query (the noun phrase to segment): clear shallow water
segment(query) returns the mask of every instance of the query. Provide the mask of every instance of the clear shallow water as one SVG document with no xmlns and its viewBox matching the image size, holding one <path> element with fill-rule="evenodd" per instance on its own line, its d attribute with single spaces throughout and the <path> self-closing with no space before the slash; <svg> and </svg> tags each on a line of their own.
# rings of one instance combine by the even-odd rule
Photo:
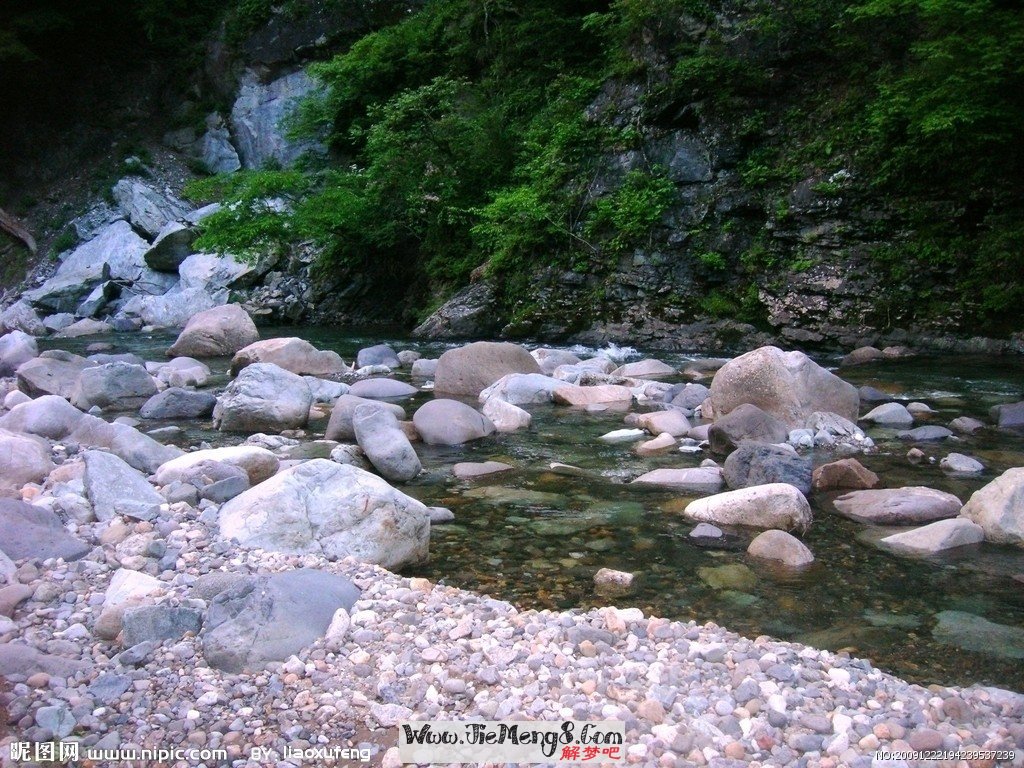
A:
<svg viewBox="0 0 1024 768">
<path fill-rule="evenodd" d="M 689 541 L 691 525 L 680 512 L 693 497 L 626 484 L 651 468 L 696 466 L 705 456 L 674 453 L 645 459 L 634 455 L 631 444 L 606 445 L 597 436 L 623 426 L 621 413 L 589 414 L 552 406 L 534 406 L 532 429 L 455 448 L 416 445 L 427 473 L 402 489 L 426 502 L 452 508 L 457 521 L 432 529 L 430 564 L 408 572 L 483 592 L 534 608 L 588 608 L 610 602 L 594 593 L 592 575 L 603 566 L 637 573 L 641 585 L 635 594 L 612 602 L 670 618 L 712 621 L 748 635 L 765 634 L 866 657 L 883 668 L 920 683 L 992 684 L 1024 691 L 1024 660 L 1004 655 L 1014 651 L 997 641 L 984 643 L 992 652 L 974 652 L 939 642 L 933 635 L 937 613 L 951 610 L 975 615 L 1024 632 L 1024 549 L 984 545 L 932 560 L 903 559 L 882 552 L 865 541 L 872 531 L 833 513 L 830 496 L 817 494 L 811 499 L 816 521 L 804 539 L 817 557 L 812 568 L 793 574 L 753 561 L 742 551 L 705 550 Z M 914 358 L 843 370 L 843 376 L 855 384 L 874 386 L 905 401 L 920 400 L 939 411 L 925 423 L 944 424 L 959 414 L 986 418 L 989 406 L 1024 398 L 1024 368 L 1019 361 L 988 358 Z M 937 463 L 911 464 L 904 456 L 911 445 L 895 439 L 895 430 L 869 430 L 880 450 L 860 460 L 882 477 L 882 486 L 925 485 L 954 493 L 963 499 L 1010 466 L 1024 466 L 1024 436 L 987 430 L 962 442 L 919 446 Z M 434 357 L 450 346 L 321 328 L 263 329 L 263 335 L 299 335 L 352 361 L 358 348 L 384 340 Z M 107 340 L 150 359 L 160 359 L 173 336 L 135 334 L 48 343 L 80 353 L 90 343 Z M 947 478 L 936 461 L 953 450 L 976 456 L 989 468 L 980 478 Z M 503 460 L 517 469 L 474 482 L 456 481 L 449 471 L 454 462 Z M 205 424 L 181 425 L 188 428 L 178 444 L 239 442 L 241 438 L 221 435 Z M 587 470 L 585 478 L 554 474 L 548 465 L 556 460 Z M 699 356 L 654 353 L 675 364 Z M 431 396 L 424 393 L 405 405 L 409 413 Z M 310 439 L 323 435 L 323 422 L 310 425 Z M 817 452 L 816 465 L 835 459 L 833 453 Z M 640 353 L 626 349 L 615 354 L 635 358 Z M 228 367 L 225 359 L 212 366 L 222 372 Z"/>
</svg>

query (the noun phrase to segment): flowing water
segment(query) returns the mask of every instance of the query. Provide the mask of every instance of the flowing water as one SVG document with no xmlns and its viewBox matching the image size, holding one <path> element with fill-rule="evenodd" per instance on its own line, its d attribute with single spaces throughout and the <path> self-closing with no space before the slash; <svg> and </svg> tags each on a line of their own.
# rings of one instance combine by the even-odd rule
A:
<svg viewBox="0 0 1024 768">
<path fill-rule="evenodd" d="M 804 540 L 817 557 L 811 568 L 794 574 L 750 560 L 743 549 L 712 551 L 687 539 L 692 526 L 680 513 L 692 498 L 675 492 L 628 485 L 628 481 L 652 468 L 697 466 L 705 456 L 678 453 L 641 459 L 628 444 L 604 444 L 599 435 L 623 427 L 623 413 L 590 414 L 556 406 L 531 406 L 532 428 L 454 448 L 417 445 L 426 473 L 402 489 L 429 504 L 449 507 L 456 521 L 431 530 L 431 563 L 407 572 L 486 593 L 532 608 L 588 608 L 610 602 L 594 594 L 593 574 L 603 566 L 637 573 L 640 587 L 631 597 L 613 599 L 621 607 L 635 606 L 654 616 L 715 622 L 750 636 L 764 634 L 869 658 L 882 668 L 919 683 L 992 684 L 1024 691 L 1024 549 L 981 544 L 941 558 L 911 559 L 881 552 L 868 541 L 881 532 L 835 515 L 828 495 L 815 494 L 811 501 L 816 520 Z M 857 385 L 871 384 L 903 401 L 924 401 L 937 411 L 926 423 L 944 424 L 960 414 L 986 419 L 989 406 L 1024 398 L 1024 366 L 1017 360 L 982 358 L 921 358 L 843 369 L 843 376 Z M 936 461 L 913 464 L 905 457 L 910 445 L 896 439 L 894 430 L 871 429 L 879 451 L 859 458 L 882 478 L 881 486 L 925 485 L 957 494 L 962 500 L 1010 466 L 1024 466 L 1024 436 L 989 429 L 963 440 L 919 446 Z M 384 341 L 434 357 L 450 345 L 319 328 L 263 329 L 263 335 L 299 335 L 352 361 L 358 348 Z M 173 336 L 129 334 L 102 338 L 148 359 L 160 359 Z M 473 482 L 454 480 L 449 468 L 458 461 L 504 460 L 516 469 Z M 955 619 L 981 617 L 1009 629 L 981 633 L 971 624 L 960 630 L 971 639 L 935 638 L 936 613 Z M 949 478 L 938 467 L 937 460 L 953 450 L 975 456 L 988 467 L 980 478 Z M 229 444 L 243 438 L 218 434 L 207 424 L 185 424 L 178 445 Z M 553 473 L 550 462 L 563 462 L 585 470 L 579 477 Z M 99 337 L 48 344 L 80 352 Z M 653 354 L 675 364 L 701 355 Z M 630 360 L 642 357 L 636 350 L 615 348 L 611 353 Z M 431 394 L 424 393 L 404 404 L 409 414 Z M 813 455 L 816 466 L 837 457 L 821 450 Z M 310 440 L 323 433 L 324 422 L 310 424 Z M 227 360 L 214 362 L 215 371 L 226 372 Z M 224 385 L 226 373 L 210 385 Z"/>
</svg>

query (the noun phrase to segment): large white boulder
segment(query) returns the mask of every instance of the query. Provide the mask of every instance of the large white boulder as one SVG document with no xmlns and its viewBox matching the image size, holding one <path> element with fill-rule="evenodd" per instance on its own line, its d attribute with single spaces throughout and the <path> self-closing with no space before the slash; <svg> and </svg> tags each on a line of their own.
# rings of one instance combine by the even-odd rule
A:
<svg viewBox="0 0 1024 768">
<path fill-rule="evenodd" d="M 238 304 L 228 304 L 200 312 L 189 319 L 183 330 L 168 351 L 168 357 L 183 357 L 206 358 L 233 355 L 237 351 L 259 339 L 259 334 L 250 316 Z"/>
<path fill-rule="evenodd" d="M 1003 474 L 974 493 L 962 509 L 960 514 L 981 526 L 988 541 L 1013 544 L 1024 547 L 1024 467 L 1017 467 L 1006 470 Z"/>
<path fill-rule="evenodd" d="M 269 363 L 256 363 L 245 368 L 227 387 L 218 399 L 213 415 L 215 424 L 221 431 L 236 432 L 278 432 L 305 426 L 308 419 L 312 398 L 309 386 L 301 376 Z"/>
<path fill-rule="evenodd" d="M 725 492 L 693 501 L 684 509 L 684 515 L 692 520 L 720 525 L 733 525 L 767 529 L 792 530 L 805 531 L 811 525 L 812 515 L 808 502 L 802 493 L 793 486 L 786 483 L 772 483 Z"/>
</svg>

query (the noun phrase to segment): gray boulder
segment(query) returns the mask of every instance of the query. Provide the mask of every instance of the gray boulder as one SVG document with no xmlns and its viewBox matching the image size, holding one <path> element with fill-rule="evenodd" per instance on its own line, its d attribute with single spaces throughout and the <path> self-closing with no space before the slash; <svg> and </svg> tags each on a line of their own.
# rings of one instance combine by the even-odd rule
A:
<svg viewBox="0 0 1024 768">
<path fill-rule="evenodd" d="M 122 615 L 123 646 L 129 648 L 144 642 L 162 643 L 167 640 L 177 640 L 189 632 L 198 634 L 202 626 L 202 614 L 194 608 L 183 606 L 157 605 L 141 605 L 127 608 Z"/>
<path fill-rule="evenodd" d="M 41 438 L 0 430 L 0 497 L 20 497 L 20 489 L 27 483 L 38 483 L 45 479 L 53 468 L 49 445 Z"/>
<path fill-rule="evenodd" d="M 546 375 L 551 375 L 560 365 L 575 365 L 581 362 L 580 358 L 576 355 L 566 350 L 544 348 L 532 350 L 531 354 L 538 363 L 542 372 Z"/>
<path fill-rule="evenodd" d="M 156 237 L 168 222 L 184 218 L 189 209 L 187 205 L 168 192 L 163 192 L 138 178 L 126 177 L 117 182 L 111 191 L 121 210 L 134 227 L 144 232 L 150 237 Z"/>
<path fill-rule="evenodd" d="M 952 420 L 948 425 L 951 430 L 963 434 L 973 434 L 986 426 L 984 422 L 974 418 L 965 416 L 960 416 Z"/>
<path fill-rule="evenodd" d="M 205 358 L 231 355 L 259 339 L 259 334 L 250 316 L 238 304 L 228 304 L 200 312 L 192 317 L 168 351 L 168 357 L 182 357 Z"/>
<path fill-rule="evenodd" d="M 231 141 L 230 133 L 221 116 L 217 113 L 212 113 L 206 117 L 206 130 L 203 134 L 193 145 L 193 154 L 210 173 L 216 174 L 233 172 L 241 169 L 241 162 L 237 152 Z"/>
<path fill-rule="evenodd" d="M 974 493 L 964 506 L 960 514 L 981 526 L 988 541 L 1024 546 L 1024 467 L 1016 467 L 1006 470 L 1003 474 Z"/>
<path fill-rule="evenodd" d="M 664 402 L 691 412 L 701 405 L 710 395 L 710 389 L 702 384 L 694 383 L 683 383 L 674 385 L 667 390 L 663 396 Z"/>
<path fill-rule="evenodd" d="M 197 360 L 187 357 L 177 357 L 164 364 L 154 363 L 146 366 L 156 379 L 169 387 L 200 387 L 207 383 L 212 373 L 209 367 Z"/>
<path fill-rule="evenodd" d="M 794 486 L 805 495 L 809 495 L 812 484 L 812 463 L 810 459 L 801 457 L 790 448 L 769 444 L 748 442 L 742 444 L 727 457 L 723 467 L 725 480 L 730 488 L 735 489 L 771 483 L 787 483 Z"/>
<path fill-rule="evenodd" d="M 940 467 L 946 472 L 953 475 L 973 475 L 978 474 L 984 471 L 985 467 L 981 462 L 974 458 L 960 453 L 950 453 L 940 461 Z"/>
<path fill-rule="evenodd" d="M 481 412 L 486 418 L 490 420 L 498 432 L 510 432 L 529 427 L 532 420 L 531 415 L 523 409 L 506 401 L 495 398 L 490 398 L 484 402 Z"/>
<path fill-rule="evenodd" d="M 210 416 L 217 401 L 216 396 L 211 393 L 184 389 L 179 387 L 171 387 L 153 396 L 147 400 L 140 410 L 140 416 L 145 419 L 195 419 Z"/>
<path fill-rule="evenodd" d="M 405 398 L 410 397 L 419 393 L 419 389 L 405 382 L 386 378 L 372 378 L 358 381 L 351 385 L 349 391 L 351 395 L 373 400 Z"/>
<path fill-rule="evenodd" d="M 814 562 L 814 556 L 810 549 L 798 539 L 790 534 L 780 530 L 767 530 L 754 537 L 747 549 L 747 554 L 761 559 L 775 561 L 791 568 L 798 568 L 807 566 Z"/>
<path fill-rule="evenodd" d="M 92 505 L 96 518 L 101 522 L 122 515 L 141 520 L 152 520 L 156 518 L 164 499 L 141 473 L 116 456 L 102 451 L 90 450 L 83 454 L 85 469 L 83 480 L 86 495 Z"/>
<path fill-rule="evenodd" d="M 394 413 L 374 406 L 365 404 L 357 406 L 353 414 L 352 423 L 357 443 L 371 463 L 384 478 L 394 481 L 407 481 L 416 477 L 423 470 L 420 461 L 406 434 L 399 425 Z"/>
<path fill-rule="evenodd" d="M 915 442 L 930 442 L 944 440 L 952 436 L 952 431 L 945 427 L 934 425 L 929 425 L 906 431 L 897 432 L 897 437 L 901 440 Z"/>
<path fill-rule="evenodd" d="M 257 363 L 247 366 L 229 385 L 218 399 L 213 415 L 215 424 L 221 431 L 236 432 L 279 432 L 283 430 L 303 427 L 307 422 L 312 399 L 309 387 L 302 377 L 272 364 Z"/>
<path fill-rule="evenodd" d="M 139 408 L 158 391 L 156 383 L 143 366 L 119 362 L 92 366 L 84 369 L 79 376 L 71 398 L 71 403 L 84 412 L 95 406 L 105 410 L 126 410 Z"/>
<path fill-rule="evenodd" d="M 276 474 L 280 465 L 280 460 L 270 451 L 264 448 L 250 445 L 240 445 L 196 451 L 181 455 L 160 466 L 155 472 L 155 480 L 158 485 L 167 485 L 174 482 L 193 482 L 195 477 L 205 471 L 204 467 L 208 464 L 225 464 L 240 468 L 246 472 L 251 485 L 259 484 Z"/>
<path fill-rule="evenodd" d="M 338 398 L 333 408 L 326 430 L 325 439 L 339 441 L 354 440 L 356 436 L 353 424 L 353 419 L 356 408 L 362 405 L 372 405 L 388 411 L 394 414 L 397 420 L 404 420 L 406 416 L 405 410 L 399 405 L 366 399 L 349 394 L 345 394 Z"/>
<path fill-rule="evenodd" d="M 313 459 L 285 470 L 227 502 L 220 511 L 220 536 L 226 540 L 236 540 L 243 546 L 297 554 L 316 553 L 333 560 L 350 556 L 391 569 L 427 561 L 429 545 L 429 513 L 423 504 L 402 493 L 377 476 L 351 465 L 340 464 L 324 459 Z"/>
<path fill-rule="evenodd" d="M 192 245 L 197 235 L 195 230 L 178 221 L 170 221 L 163 226 L 150 247 L 144 255 L 145 262 L 150 268 L 158 271 L 177 272 L 179 267 L 184 260 L 193 253 Z"/>
<path fill-rule="evenodd" d="M 349 385 L 344 383 L 310 376 L 303 376 L 309 386 L 314 402 L 319 403 L 333 403 L 341 396 L 349 393 L 350 388 Z"/>
<path fill-rule="evenodd" d="M 48 332 L 46 327 L 30 304 L 22 298 L 0 312 L 0 333 L 6 333 L 17 330 L 33 336 L 44 336 Z"/>
<path fill-rule="evenodd" d="M 82 371 L 95 364 L 84 358 L 68 354 L 68 359 L 60 359 L 49 357 L 38 357 L 22 364 L 16 371 L 16 377 L 19 389 L 34 398 L 49 395 L 57 395 L 66 399 L 70 399 L 77 385 L 78 379 Z"/>
<path fill-rule="evenodd" d="M 651 358 L 624 364 L 614 370 L 613 375 L 618 376 L 645 379 L 659 378 L 678 375 L 678 370 L 659 360 Z"/>
<path fill-rule="evenodd" d="M 411 368 L 410 374 L 413 378 L 428 379 L 432 379 L 436 373 L 437 359 L 431 359 L 421 358 L 414 361 Z"/>
<path fill-rule="evenodd" d="M 475 342 L 459 348 L 448 350 L 440 356 L 434 378 L 435 392 L 476 398 L 480 392 L 504 376 L 511 373 L 540 373 L 540 368 L 532 356 L 521 346 L 509 343 L 489 342 Z"/>
<path fill-rule="evenodd" d="M 37 357 L 38 353 L 38 346 L 35 338 L 20 330 L 13 330 L 0 337 L 0 379 L 12 376 L 21 365 Z"/>
<path fill-rule="evenodd" d="M 752 441 L 766 443 L 784 443 L 789 433 L 785 423 L 754 405 L 745 403 L 737 406 L 725 415 L 717 419 L 708 430 L 708 434 L 711 450 L 716 453 L 728 454 L 744 441 Z"/>
<path fill-rule="evenodd" d="M 478 397 L 479 402 L 484 403 L 492 399 L 496 399 L 515 405 L 546 403 L 552 402 L 555 391 L 566 386 L 566 382 L 546 375 L 535 373 L 522 374 L 515 373 L 503 376 L 491 385 L 482 390 Z"/>
<path fill-rule="evenodd" d="M 232 673 L 260 669 L 268 662 L 285 660 L 324 636 L 336 612 L 340 609 L 350 610 L 359 597 L 359 589 L 348 580 L 340 576 L 308 569 L 301 569 L 277 574 L 246 577 L 244 581 L 228 587 L 214 597 L 209 607 L 201 635 L 204 658 L 211 667 Z"/>
<path fill-rule="evenodd" d="M 62 558 L 67 561 L 78 560 L 92 549 L 87 543 L 67 533 L 57 515 L 51 511 L 11 499 L 0 499 L 0 549 L 12 560 Z"/>
<path fill-rule="evenodd" d="M 633 483 L 653 485 L 671 488 L 694 493 L 716 493 L 723 488 L 723 474 L 721 469 L 717 467 L 694 467 L 681 469 L 669 468 L 655 469 L 636 478 Z"/>
<path fill-rule="evenodd" d="M 896 552 L 923 555 L 933 555 L 947 550 L 979 543 L 983 541 L 985 537 L 982 527 L 963 517 L 940 520 L 924 526 L 888 536 L 878 541 L 881 546 Z"/>
<path fill-rule="evenodd" d="M 776 347 L 765 346 L 740 356 L 723 365 L 715 375 L 711 385 L 711 398 L 716 415 L 727 415 L 743 403 L 755 405 L 765 412 L 784 422 L 790 429 L 802 427 L 808 416 L 815 411 L 830 411 L 852 421 L 857 419 L 859 408 L 859 396 L 856 388 L 818 365 L 801 351 L 784 352 Z"/>
<path fill-rule="evenodd" d="M 246 367 L 255 363 L 270 363 L 294 374 L 320 376 L 347 372 L 348 368 L 337 352 L 317 350 L 312 344 L 298 337 L 285 337 L 253 342 L 236 353 L 231 362 L 231 373 L 236 375 Z"/>
<path fill-rule="evenodd" d="M 891 402 L 879 405 L 861 417 L 862 421 L 870 422 L 881 426 L 900 427 L 908 427 L 914 423 L 914 418 L 907 408 L 899 403 Z"/>
<path fill-rule="evenodd" d="M 915 486 L 890 489 L 875 489 L 854 491 L 835 498 L 834 505 L 840 514 L 856 521 L 878 525 L 913 525 L 957 516 L 962 506 L 960 500 L 954 495 L 926 487 Z"/>
<path fill-rule="evenodd" d="M 232 107 L 230 119 L 236 147 L 243 167 L 247 169 L 258 169 L 270 164 L 286 167 L 291 165 L 303 154 L 310 151 L 321 152 L 323 146 L 314 142 L 293 140 L 286 137 L 286 128 L 283 121 L 294 112 L 299 101 L 317 88 L 315 81 L 302 69 L 264 84 L 253 70 L 247 70 L 242 76 L 237 97 Z"/>
<path fill-rule="evenodd" d="M 395 369 L 401 367 L 401 362 L 397 353 L 389 346 L 385 344 L 381 344 L 360 349 L 357 354 L 356 361 L 356 367 L 360 368 L 373 365 L 384 365 L 390 368 Z"/>
<path fill-rule="evenodd" d="M 60 338 L 79 338 L 85 336 L 107 333 L 111 332 L 113 328 L 110 324 L 104 321 L 97 320 L 90 317 L 86 317 L 71 324 L 55 335 Z"/>
<path fill-rule="evenodd" d="M 684 515 L 689 519 L 699 522 L 707 522 L 716 525 L 733 525 L 769 529 L 806 531 L 811 524 L 812 514 L 805 496 L 793 486 L 785 483 L 776 483 L 750 487 L 718 494 L 693 501 L 684 510 Z"/>
<path fill-rule="evenodd" d="M 1020 428 L 1024 427 L 1024 401 L 1015 403 L 993 406 L 990 410 L 990 417 L 995 424 L 1001 428 Z"/>
<path fill-rule="evenodd" d="M 496 429 L 490 419 L 464 403 L 455 400 L 435 399 L 424 404 L 413 414 L 413 422 L 423 442 L 433 445 L 457 445 L 484 437 L 493 433 Z"/>
</svg>

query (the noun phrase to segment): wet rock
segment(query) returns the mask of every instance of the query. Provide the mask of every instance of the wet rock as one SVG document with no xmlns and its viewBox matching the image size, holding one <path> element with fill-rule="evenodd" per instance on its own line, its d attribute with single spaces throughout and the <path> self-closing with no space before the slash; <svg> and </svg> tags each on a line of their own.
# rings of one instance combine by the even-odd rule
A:
<svg viewBox="0 0 1024 768">
<path fill-rule="evenodd" d="M 410 374 L 413 378 L 424 379 L 432 379 L 436 373 L 437 359 L 427 359 L 421 358 L 412 363 Z"/>
<path fill-rule="evenodd" d="M 898 438 L 905 441 L 920 442 L 939 441 L 951 437 L 953 433 L 948 429 L 944 427 L 931 425 L 919 427 L 915 429 L 897 433 Z"/>
<path fill-rule="evenodd" d="M 605 568 L 600 568 L 594 576 L 595 591 L 600 595 L 606 597 L 615 597 L 626 596 L 634 592 L 636 588 L 635 577 L 632 573 Z"/>
<path fill-rule="evenodd" d="M 260 338 L 254 323 L 247 313 L 238 304 L 228 304 L 198 313 L 191 318 L 168 351 L 168 357 L 184 357 L 201 358 L 218 357 L 232 355 Z"/>
<path fill-rule="evenodd" d="M 197 235 L 195 230 L 178 221 L 169 221 L 161 228 L 150 248 L 144 253 L 144 260 L 150 268 L 158 271 L 177 272 L 179 267 L 184 260 L 193 253 L 192 245 Z"/>
<path fill-rule="evenodd" d="M 859 396 L 856 388 L 818 365 L 802 352 L 785 352 L 775 347 L 768 346 L 759 348 L 734 359 L 725 365 L 716 373 L 711 386 L 711 398 L 716 415 L 726 415 L 745 403 L 754 405 L 792 428 L 802 426 L 808 416 L 815 411 L 827 411 L 836 413 L 852 421 L 857 419 L 859 407 Z"/>
<path fill-rule="evenodd" d="M 506 375 L 512 373 L 539 373 L 540 369 L 533 357 L 521 346 L 508 343 L 486 342 L 476 342 L 444 352 L 439 359 L 434 378 L 435 392 L 476 398 L 480 392 Z"/>
<path fill-rule="evenodd" d="M 720 566 L 699 568 L 697 572 L 700 579 L 713 589 L 720 590 L 735 590 L 741 592 L 747 592 L 755 587 L 758 578 L 749 567 L 741 563 L 731 563 Z M 715 654 L 711 658 L 713 659 L 720 654 Z"/>
<path fill-rule="evenodd" d="M 955 432 L 963 434 L 972 434 L 985 427 L 984 422 L 970 417 L 962 416 L 954 419 L 948 424 L 949 428 Z"/>
<path fill-rule="evenodd" d="M 272 364 L 256 363 L 246 367 L 228 386 L 219 398 L 213 414 L 214 423 L 221 431 L 250 433 L 264 431 L 276 432 L 303 427 L 308 419 L 312 398 L 308 385 L 302 377 Z"/>
<path fill-rule="evenodd" d="M 1012 428 L 1016 429 L 1024 427 L 1024 401 L 1010 404 L 1003 404 L 995 406 L 990 409 L 990 418 L 999 428 Z"/>
<path fill-rule="evenodd" d="M 372 378 L 355 382 L 350 388 L 349 395 L 375 400 L 405 398 L 418 394 L 420 390 L 416 387 L 402 381 L 386 378 Z"/>
<path fill-rule="evenodd" d="M 257 446 L 242 445 L 190 452 L 163 464 L 155 471 L 155 479 L 158 485 L 167 485 L 173 482 L 190 482 L 195 473 L 201 471 L 204 464 L 221 463 L 241 468 L 246 472 L 251 485 L 256 485 L 276 474 L 281 461 L 271 451 Z"/>
<path fill-rule="evenodd" d="M 270 363 L 294 374 L 303 375 L 321 376 L 344 373 L 349 370 L 337 352 L 318 350 L 309 342 L 297 337 L 286 337 L 254 341 L 236 352 L 231 360 L 231 374 L 237 375 L 248 366 L 258 363 Z"/>
<path fill-rule="evenodd" d="M 761 533 L 753 539 L 747 549 L 747 553 L 754 557 L 781 562 L 785 566 L 796 568 L 807 566 L 815 560 L 813 554 L 802 542 L 786 532 L 779 530 L 768 530 Z"/>
<path fill-rule="evenodd" d="M 613 371 L 613 375 L 630 378 L 649 379 L 677 375 L 678 371 L 674 368 L 657 359 L 645 359 L 624 364 Z"/>
<path fill-rule="evenodd" d="M 694 383 L 674 384 L 663 396 L 664 402 L 683 409 L 691 413 L 705 401 L 710 395 L 710 389 L 703 385 Z"/>
<path fill-rule="evenodd" d="M 962 505 L 959 499 L 951 494 L 925 487 L 914 486 L 910 487 L 853 491 L 835 499 L 834 504 L 839 514 L 859 522 L 880 525 L 913 525 L 957 516 Z"/>
<path fill-rule="evenodd" d="M 356 367 L 360 368 L 372 365 L 384 365 L 395 370 L 403 365 L 399 357 L 391 347 L 385 344 L 380 344 L 360 349 L 357 354 L 356 361 Z"/>
<path fill-rule="evenodd" d="M 764 443 L 776 443 L 785 442 L 789 433 L 784 423 L 754 405 L 748 404 L 740 404 L 726 415 L 716 419 L 707 432 L 712 452 L 723 454 L 728 454 L 744 441 L 752 441 Z"/>
<path fill-rule="evenodd" d="M 494 397 L 485 401 L 481 410 L 484 416 L 490 420 L 498 432 L 506 433 L 528 428 L 533 418 L 527 411 L 501 399 Z"/>
<path fill-rule="evenodd" d="M 984 532 L 981 527 L 967 519 L 959 517 L 937 521 L 925 526 L 885 537 L 878 542 L 883 546 L 898 552 L 907 552 L 915 554 L 930 555 L 958 547 L 980 543 L 984 538 Z"/>
<path fill-rule="evenodd" d="M 724 481 L 721 469 L 716 467 L 698 467 L 694 468 L 676 469 L 665 468 L 653 470 L 644 474 L 631 482 L 636 483 L 661 486 L 696 493 L 716 493 L 723 487 Z"/>
<path fill-rule="evenodd" d="M 635 426 L 644 429 L 652 435 L 659 435 L 666 432 L 673 437 L 680 437 L 686 435 L 691 429 L 690 422 L 682 411 L 674 408 L 666 410 L 635 415 Z"/>
<path fill-rule="evenodd" d="M 635 448 L 636 453 L 641 456 L 650 456 L 666 452 L 676 447 L 677 443 L 675 438 L 667 432 L 663 432 L 653 439 L 638 444 Z"/>
<path fill-rule="evenodd" d="M 873 472 L 864 467 L 857 459 L 848 458 L 822 465 L 814 470 L 812 478 L 812 485 L 815 490 L 824 491 L 844 489 L 861 490 L 873 488 L 879 483 L 879 477 Z"/>
<path fill-rule="evenodd" d="M 1017 467 L 1006 470 L 1003 474 L 974 493 L 964 506 L 960 514 L 981 526 L 984 531 L 986 540 L 997 543 L 1024 545 L 1024 468 Z"/>
<path fill-rule="evenodd" d="M 157 393 L 157 384 L 143 366 L 120 362 L 116 362 L 84 368 L 79 376 L 71 398 L 72 404 L 84 411 L 96 406 L 104 410 L 127 410 L 139 408 L 151 397 Z"/>
<path fill-rule="evenodd" d="M 885 355 L 881 350 L 871 346 L 866 346 L 855 349 L 843 357 L 840 363 L 841 367 L 848 367 L 873 362 L 884 359 Z"/>
<path fill-rule="evenodd" d="M 933 637 L 940 643 L 957 647 L 978 653 L 1012 659 L 1024 659 L 1024 629 L 995 623 L 976 615 L 960 611 L 941 611 L 936 614 L 936 623 L 932 631 Z"/>
<path fill-rule="evenodd" d="M 67 533 L 59 518 L 51 511 L 13 499 L 0 499 L 0 549 L 12 560 L 62 558 L 67 561 L 79 560 L 90 551 L 91 547 L 85 542 Z"/>
<path fill-rule="evenodd" d="M 11 377 L 22 364 L 37 357 L 38 353 L 38 346 L 35 338 L 20 330 L 13 330 L 0 337 L 0 377 Z"/>
<path fill-rule="evenodd" d="M 804 495 L 792 485 L 781 483 L 772 483 L 718 494 L 691 502 L 684 510 L 684 515 L 692 520 L 720 525 L 738 525 L 766 529 L 794 530 L 805 531 L 811 524 L 812 516 L 810 508 Z"/>
<path fill-rule="evenodd" d="M 617 405 L 628 405 L 632 400 L 632 391 L 626 387 L 615 385 L 577 386 L 568 386 L 564 385 L 553 392 L 553 401 L 558 404 L 578 407 L 602 404 Z"/>
<path fill-rule="evenodd" d="M 729 454 L 722 469 L 727 486 L 734 489 L 771 483 L 789 483 L 806 495 L 811 492 L 812 466 L 810 459 L 800 457 L 791 448 L 761 443 L 745 442 Z"/>
<path fill-rule="evenodd" d="M 464 480 L 467 479 L 473 479 L 492 475 L 496 473 L 508 471 L 514 469 L 511 465 L 500 462 L 492 461 L 484 462 L 464 462 L 458 463 L 453 466 L 452 471 L 456 478 Z"/>
<path fill-rule="evenodd" d="M 350 389 L 349 385 L 340 382 L 308 376 L 303 376 L 310 388 L 311 394 L 315 403 L 333 403 L 341 396 L 349 393 Z"/>
<path fill-rule="evenodd" d="M 502 401 L 515 405 L 519 405 L 552 402 L 555 391 L 566 386 L 566 382 L 549 376 L 535 373 L 515 373 L 505 375 L 480 392 L 478 399 L 481 404 L 493 399 Z"/>
<path fill-rule="evenodd" d="M 153 396 L 145 402 L 140 411 L 140 416 L 145 419 L 197 419 L 210 416 L 217 402 L 216 396 L 209 392 L 202 392 L 176 387 L 171 387 Z"/>
<path fill-rule="evenodd" d="M 352 417 L 353 430 L 358 444 L 372 465 L 386 479 L 394 481 L 407 481 L 417 476 L 422 470 L 421 463 L 406 434 L 399 425 L 394 413 L 376 406 L 363 404 L 356 407 Z"/>
<path fill-rule="evenodd" d="M 982 463 L 972 457 L 957 453 L 950 453 L 940 461 L 940 467 L 947 473 L 958 475 L 965 475 L 978 474 L 984 471 L 985 467 Z"/>
</svg>

